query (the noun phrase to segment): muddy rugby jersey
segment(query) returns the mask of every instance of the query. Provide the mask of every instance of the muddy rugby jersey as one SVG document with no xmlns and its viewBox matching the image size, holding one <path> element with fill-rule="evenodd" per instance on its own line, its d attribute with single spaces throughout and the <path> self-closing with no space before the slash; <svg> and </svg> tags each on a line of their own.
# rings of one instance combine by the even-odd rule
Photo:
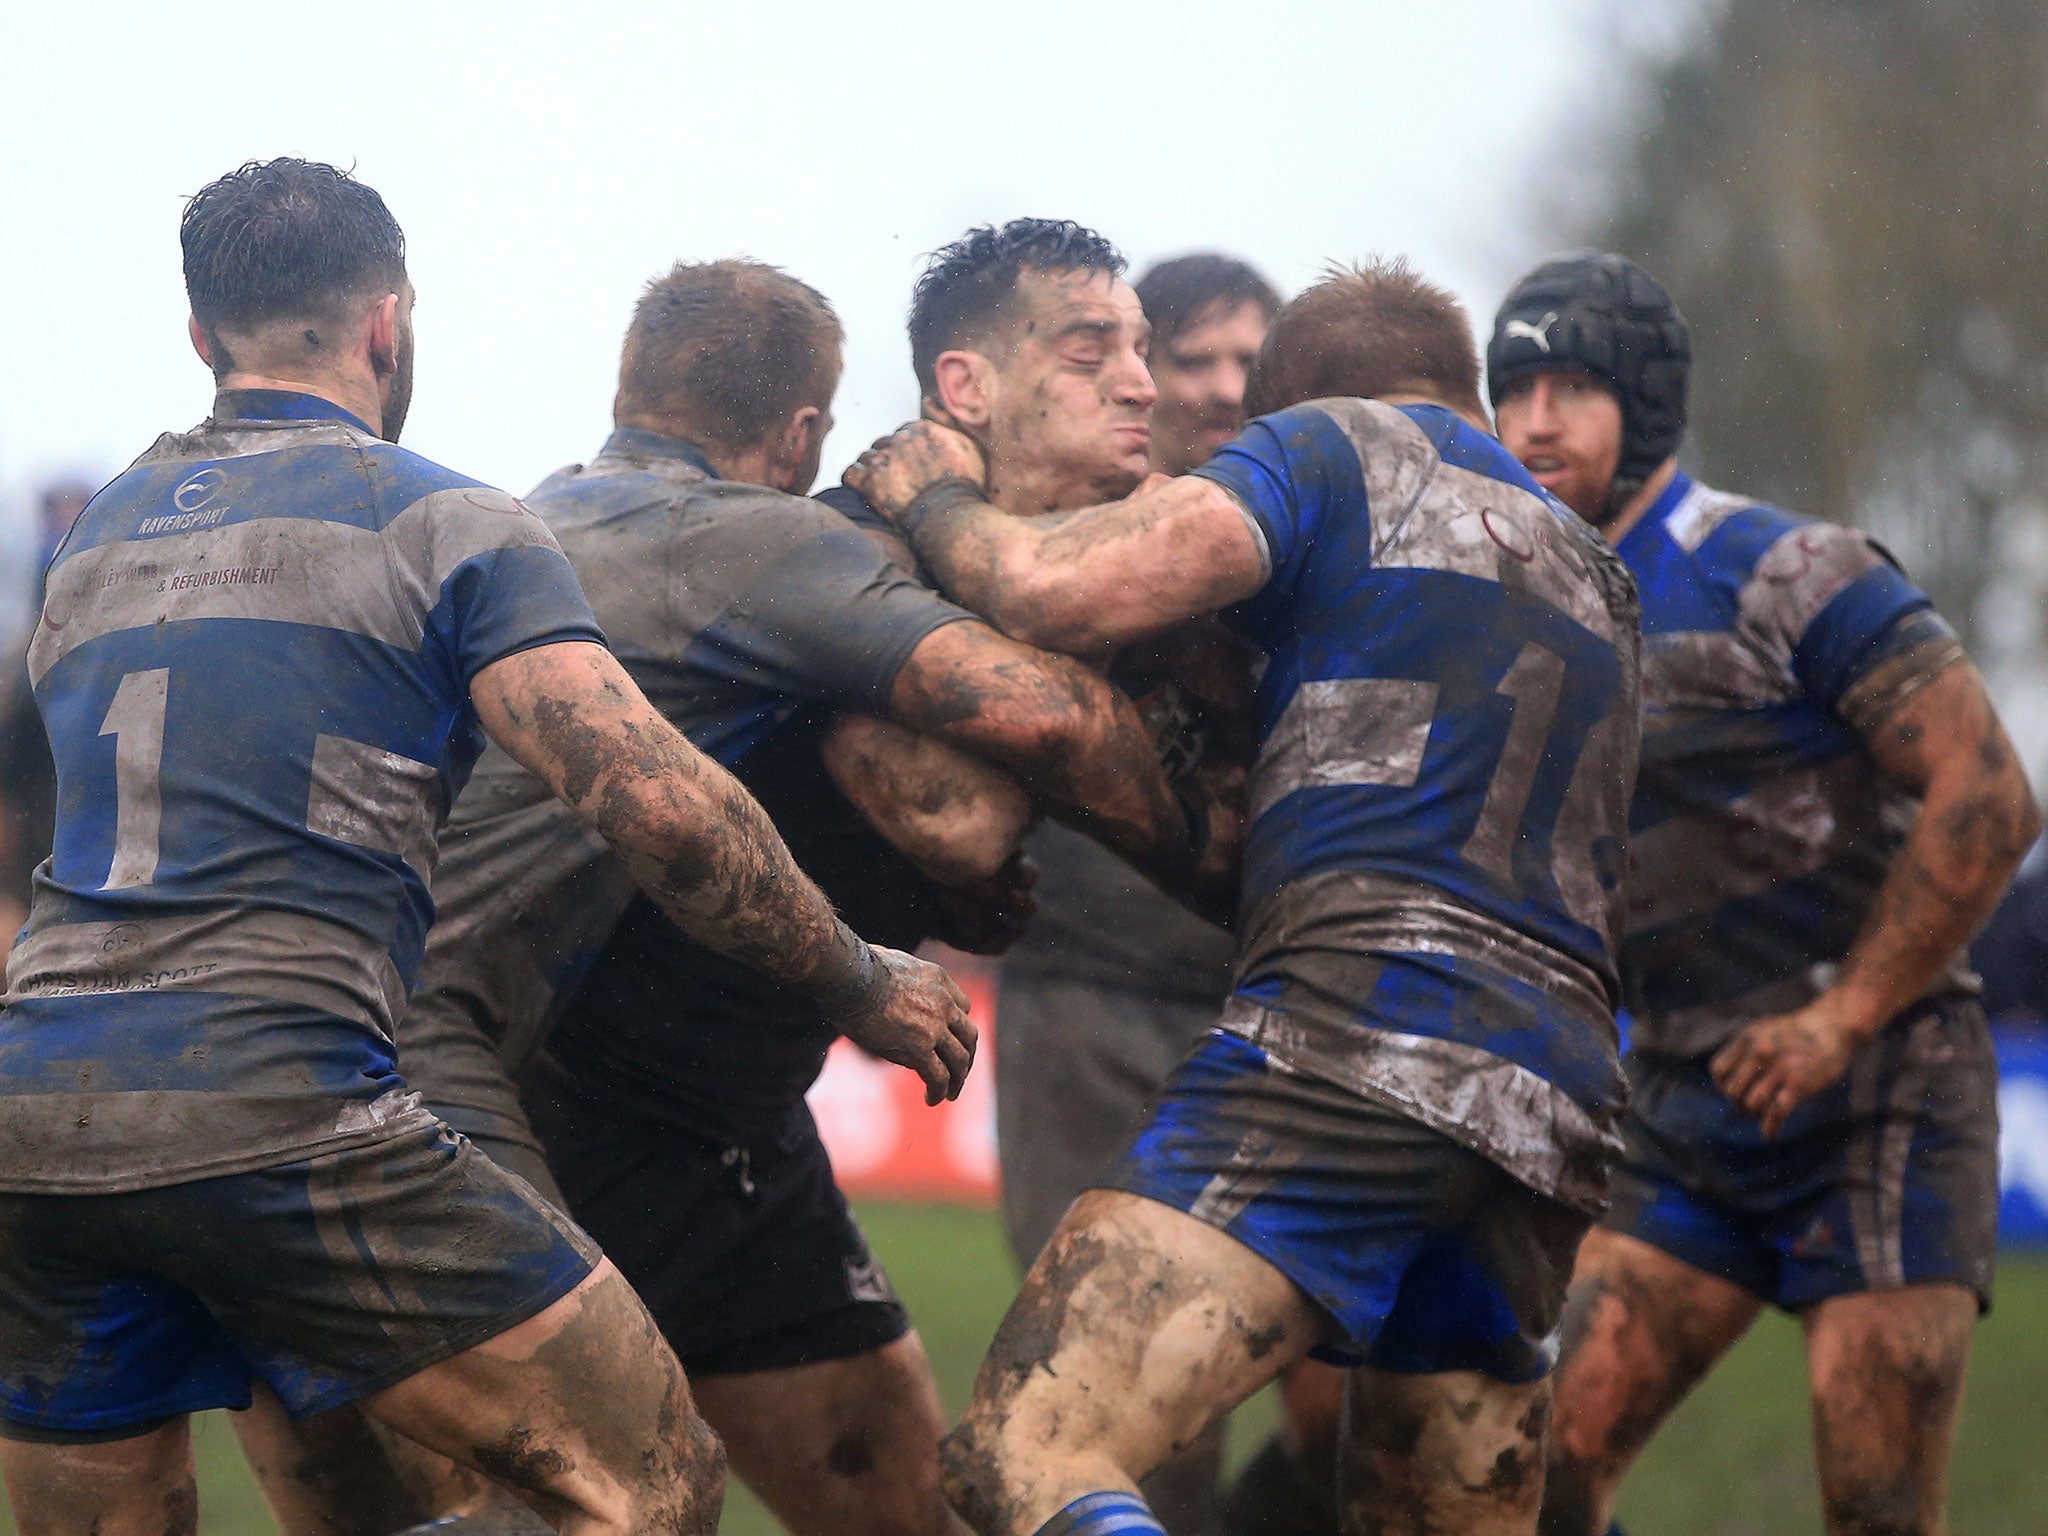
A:
<svg viewBox="0 0 2048 1536">
<path fill-rule="evenodd" d="M 1825 989 L 1865 919 L 1919 804 L 1885 779 L 1862 742 L 1899 705 L 1964 653 L 1929 601 L 1865 535 L 1706 488 L 1680 474 L 1622 540 L 1618 552 L 1637 577 L 1643 605 L 1644 734 L 1641 771 L 1631 815 L 1633 854 L 1622 970 L 1636 1047 L 1677 1056 L 1711 1051 L 1754 1018 L 1802 1006 Z M 1975 985 L 1959 955 L 1933 991 L 1967 990 Z"/>
<path fill-rule="evenodd" d="M 559 641 L 603 641 L 571 569 L 544 525 L 516 500 L 381 440 L 340 408 L 301 393 L 224 392 L 212 418 L 190 433 L 166 435 L 93 500 L 54 559 L 28 666 L 59 774 L 54 854 L 38 873 L 29 922 L 10 955 L 6 1007 L 0 1014 L 0 1189 L 19 1192 L 114 1192 L 257 1168 L 380 1139 L 430 1122 L 394 1070 L 392 1036 L 434 915 L 428 889 L 436 825 L 484 745 L 468 686 L 480 668 L 519 650 Z"/>
<path fill-rule="evenodd" d="M 1628 575 L 1597 535 L 1537 487 L 1497 442 L 1441 408 L 1346 399 L 1316 401 L 1257 420 L 1197 473 L 1226 487 L 1246 511 L 1271 560 L 1267 584 L 1229 617 L 1269 658 L 1258 689 L 1263 744 L 1253 772 L 1236 984 L 1223 1021 L 1284 1063 L 1396 1107 L 1480 1152 L 1535 1188 L 1586 1208 L 1603 1199 L 1622 1096 L 1612 1016 L 1627 812 L 1639 736 L 1635 599 Z"/>
<path fill-rule="evenodd" d="M 924 879 L 871 830 L 824 773 L 817 741 L 839 707 L 886 715 L 897 672 L 927 634 L 969 615 L 902 573 L 867 535 L 818 502 L 719 478 L 691 445 L 646 431 L 620 429 L 592 462 L 554 474 L 528 498 L 573 562 L 620 660 L 666 717 L 744 783 L 768 811 L 799 863 L 867 938 L 904 948 L 921 941 L 933 924 Z M 689 939 L 635 889 L 625 867 L 505 754 L 489 750 L 449 820 L 433 890 L 441 911 L 419 996 L 402 1029 L 403 1058 L 437 1105 L 484 1128 L 517 1113 L 496 1063 L 474 1047 L 480 1034 L 517 1068 L 545 1041 L 572 1082 L 615 1103 L 736 1144 L 778 1131 L 819 1070 L 834 1033 L 805 996 Z"/>
</svg>

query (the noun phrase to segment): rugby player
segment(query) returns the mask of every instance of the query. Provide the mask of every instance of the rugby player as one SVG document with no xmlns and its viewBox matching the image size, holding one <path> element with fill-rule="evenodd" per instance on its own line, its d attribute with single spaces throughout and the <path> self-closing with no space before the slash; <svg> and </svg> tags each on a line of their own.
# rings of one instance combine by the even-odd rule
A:
<svg viewBox="0 0 2048 1536">
<path fill-rule="evenodd" d="M 1154 472 L 1178 476 L 1199 467 L 1237 435 L 1244 422 L 1243 399 L 1252 364 L 1279 307 L 1278 293 L 1256 269 L 1239 259 L 1215 252 L 1199 252 L 1154 263 L 1133 285 L 1152 331 L 1147 361 L 1158 396 L 1151 414 L 1150 467 Z"/>
<path fill-rule="evenodd" d="M 400 230 L 376 192 L 327 165 L 287 159 L 246 165 L 197 193 L 180 222 L 193 342 L 220 387 L 211 416 L 193 432 L 165 435 L 91 503 L 55 557 L 29 663 L 60 778 L 54 854 L 41 872 L 0 1017 L 0 1465 L 24 1531 L 113 1535 L 197 1528 L 188 1414 L 247 1402 L 258 1378 L 296 1415 L 354 1402 L 408 1437 L 508 1483 L 563 1532 L 711 1532 L 722 1496 L 723 1460 L 647 1310 L 583 1232 L 434 1119 L 394 1069 L 391 1038 L 426 939 L 434 826 L 489 736 L 640 872 L 643 885 L 697 940 L 776 973 L 851 1033 L 922 1073 L 935 1093 L 958 1091 L 974 1046 L 962 996 L 935 966 L 867 946 L 839 921 L 749 797 L 654 710 L 612 656 L 547 526 L 514 499 L 397 448 L 412 381 L 412 298 Z"/>
<path fill-rule="evenodd" d="M 1068 1212 L 1001 1328 L 943 1458 L 954 1507 L 989 1536 L 1160 1530 L 1133 1482 L 1311 1348 L 1353 1366 L 1341 1500 L 1351 1530 L 1532 1531 L 1540 1499 L 1550 1360 L 1573 1252 L 1605 1194 L 1622 1089 L 1614 1042 L 1612 953 L 1638 724 L 1632 583 L 1597 536 L 1531 480 L 1485 431 L 1471 330 L 1456 302 L 1397 262 L 1334 274 L 1283 308 L 1259 355 L 1245 408 L 1261 417 L 1199 471 L 1059 519 L 1015 518 L 988 505 L 981 453 L 964 434 L 925 420 L 878 444 L 848 478 L 899 525 L 949 593 L 1027 642 L 1097 655 L 1190 616 L 1221 610 L 1266 653 L 1234 990 L 1216 1030 L 1177 1070 L 1119 1168 Z"/>
<path fill-rule="evenodd" d="M 1125 258 L 1101 235 L 1064 220 L 1023 219 L 972 231 L 932 255 L 917 285 L 909 324 L 920 394 L 987 445 L 996 506 L 1014 512 L 1074 510 L 1134 490 L 1150 468 L 1176 473 L 1204 460 L 1242 425 L 1243 380 L 1279 299 L 1251 267 L 1223 256 L 1189 256 L 1154 267 L 1133 289 L 1121 280 Z M 1004 956 L 997 1004 L 1005 1061 L 996 1081 L 1002 1212 L 1014 1256 L 1027 1270 L 1065 1211 L 1141 1123 L 1148 1098 L 1212 1022 L 1229 985 L 1230 936 L 1148 882 L 1091 838 L 1054 823 L 1034 832 L 1027 846 L 1038 872 L 1032 927 Z M 1221 1428 L 1148 1480 L 1147 1495 L 1176 1536 L 1215 1530 Z M 1187 701 L 1154 687 L 1160 709 L 1202 753 L 1225 726 L 1195 717 Z M 1199 654 L 1232 692 L 1244 693 L 1243 663 L 1226 642 L 1179 646 L 1176 661 Z M 1125 302 L 1105 329 L 1095 308 L 1073 305 L 1073 293 L 1137 295 L 1142 316 Z M 873 516 L 853 492 L 837 486 L 820 497 L 859 520 Z M 1149 421 L 1149 445 L 1134 430 Z"/>
<path fill-rule="evenodd" d="M 922 1346 L 846 1206 L 803 1098 L 838 1031 L 804 995 L 693 943 L 632 887 L 626 872 L 510 759 L 488 755 L 450 818 L 433 884 L 442 915 L 401 1038 L 401 1066 L 452 1124 L 545 1189 L 551 1168 L 567 1207 L 617 1262 L 675 1348 L 736 1470 L 798 1534 L 944 1532 L 950 1523 L 938 1481 L 939 1403 Z M 1166 879 L 1189 840 L 1182 812 L 1132 705 L 1078 662 L 1018 645 L 901 572 L 871 537 L 803 494 L 814 479 L 840 372 L 841 327 L 823 296 L 772 266 L 731 261 L 679 266 L 645 290 L 625 339 L 612 436 L 593 460 L 551 476 L 529 499 L 567 552 L 620 659 L 663 713 L 760 796 L 805 867 L 853 918 L 907 946 L 934 935 L 983 947 L 959 922 L 958 896 L 926 876 L 1006 899 L 1029 804 L 1012 782 L 935 756 L 978 753 Z M 539 1146 L 493 1048 L 521 1067 Z M 904 851 L 877 835 L 856 807 L 866 807 Z"/>
<path fill-rule="evenodd" d="M 1502 440 L 1540 482 L 1599 527 L 1638 579 L 1643 605 L 1645 731 L 1621 972 L 1632 1024 L 1627 1152 L 1612 1211 L 1581 1249 L 1557 1397 L 1545 1529 L 1584 1536 L 1603 1528 L 1616 1486 L 1650 1434 L 1768 1303 L 1798 1316 L 1805 1332 L 1826 1525 L 1836 1535 L 1941 1531 L 1947 1466 L 1974 1319 L 1990 1302 L 1997 1185 L 1995 1057 L 1962 952 L 2041 826 L 2022 770 L 1977 672 L 1929 601 L 1865 535 L 1704 486 L 1678 470 L 1691 357 L 1687 327 L 1664 288 L 1624 257 L 1594 254 L 1543 264 L 1513 288 L 1494 323 L 1487 370 Z"/>
</svg>

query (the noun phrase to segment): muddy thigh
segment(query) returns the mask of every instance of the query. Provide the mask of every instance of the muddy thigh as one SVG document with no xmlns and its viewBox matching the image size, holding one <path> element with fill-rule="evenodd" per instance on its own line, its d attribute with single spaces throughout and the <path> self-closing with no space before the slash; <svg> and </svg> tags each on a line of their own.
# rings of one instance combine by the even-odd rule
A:
<svg viewBox="0 0 2048 1536">
<path fill-rule="evenodd" d="M 1027 1536 L 1059 1509 L 1088 1492 L 1134 1489 L 1136 1481 L 1196 1439 L 1215 1418 L 1264 1385 L 1320 1338 L 1327 1320 L 1281 1272 L 1226 1234 L 1173 1208 L 1123 1192 L 1096 1190 L 1080 1197 L 1039 1259 L 985 1357 L 965 1422 L 947 1439 L 941 1458 L 953 1506 L 984 1536 Z"/>
<path fill-rule="evenodd" d="M 723 1498 L 724 1456 L 716 1436 L 695 1410 L 680 1366 L 639 1299 L 609 1261 L 603 1261 L 576 1289 L 526 1322 L 364 1400 L 365 1410 L 401 1434 L 510 1486 L 563 1533 L 658 1532 L 665 1536 L 711 1536 Z"/>
</svg>

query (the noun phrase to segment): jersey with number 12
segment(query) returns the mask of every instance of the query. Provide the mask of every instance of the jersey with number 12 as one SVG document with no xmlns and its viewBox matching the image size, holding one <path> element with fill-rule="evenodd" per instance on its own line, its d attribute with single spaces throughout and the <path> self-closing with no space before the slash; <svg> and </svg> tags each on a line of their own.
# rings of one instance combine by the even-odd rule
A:
<svg viewBox="0 0 2048 1536">
<path fill-rule="evenodd" d="M 572 572 L 545 526 L 514 499 L 381 441 L 341 409 L 304 394 L 252 390 L 222 395 L 214 417 L 192 433 L 167 435 L 92 501 L 53 563 L 28 665 L 59 775 L 54 855 L 38 873 L 29 922 L 10 956 L 6 1008 L 0 1015 L 0 1191 L 114 1192 L 297 1160 L 430 1123 L 395 1071 L 390 1038 L 424 951 L 436 826 L 484 743 L 468 690 L 479 669 L 518 650 L 562 640 L 603 641 Z"/>
<path fill-rule="evenodd" d="M 1260 418 L 1201 470 L 1240 502 L 1267 551 L 1271 576 L 1233 617 L 1269 658 L 1259 687 L 1264 740 L 1253 776 L 1236 988 L 1223 1021 L 1286 1064 L 1345 1084 L 1460 1139 L 1536 1188 L 1590 1210 L 1601 1205 L 1622 1095 L 1613 1025 L 1628 803 L 1639 745 L 1638 618 L 1632 579 L 1597 534 L 1541 490 L 1494 439 L 1440 408 L 1335 398 Z"/>
</svg>

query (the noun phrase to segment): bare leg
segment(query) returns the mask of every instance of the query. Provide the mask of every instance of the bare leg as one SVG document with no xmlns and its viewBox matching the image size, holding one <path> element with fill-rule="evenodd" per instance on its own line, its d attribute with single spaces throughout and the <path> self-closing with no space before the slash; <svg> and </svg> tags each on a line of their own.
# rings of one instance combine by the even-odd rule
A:
<svg viewBox="0 0 2048 1536">
<path fill-rule="evenodd" d="M 1535 1530 L 1544 1487 L 1544 1455 L 1551 1394 L 1549 1381 L 1513 1386 L 1474 1372 L 1403 1375 L 1365 1367 L 1351 1372 L 1349 1408 L 1339 1470 L 1339 1526 L 1346 1536 L 1427 1536 L 1454 1531 L 1463 1536 L 1526 1536 Z"/>
<path fill-rule="evenodd" d="M 701 1410 L 725 1442 L 733 1470 L 753 1489 L 793 1536 L 946 1536 L 958 1529 L 939 1488 L 938 1443 L 945 1424 L 925 1350 L 915 1334 L 859 1356 L 784 1369 L 702 1377 L 694 1384 Z"/>
<path fill-rule="evenodd" d="M 1803 1313 L 1824 1509 L 1829 1536 L 1943 1536 L 1949 1462 L 1977 1310 L 1975 1295 L 1959 1284 L 1935 1283 L 1836 1297 Z"/>
<path fill-rule="evenodd" d="M 363 1400 L 365 1410 L 400 1434 L 510 1486 L 564 1536 L 639 1536 L 711 1536 L 723 1498 L 724 1458 L 716 1437 L 695 1411 L 679 1365 L 637 1296 L 607 1260 L 573 1291 L 525 1323 Z"/>
<path fill-rule="evenodd" d="M 1554 1416 L 1541 1524 L 1545 1536 L 1599 1536 L 1606 1528 L 1614 1495 L 1629 1465 L 1665 1417 L 1751 1324 L 1761 1304 L 1754 1295 L 1628 1236 L 1594 1228 L 1581 1245 L 1564 1320 L 1562 1364 L 1555 1378 Z"/>
<path fill-rule="evenodd" d="M 289 1419 L 275 1397 L 259 1386 L 250 1410 L 232 1415 L 238 1438 L 285 1536 L 385 1536 L 428 1521 L 462 1518 L 466 1536 L 545 1532 L 546 1523 L 503 1486 L 407 1440 L 369 1418 L 354 1404 L 295 1422 Z"/>
<path fill-rule="evenodd" d="M 400 1478 L 377 1432 L 353 1404 L 294 1423 L 274 1396 L 258 1386 L 250 1409 L 230 1416 L 245 1455 L 285 1536 L 384 1536 L 443 1512 L 419 1500 Z"/>
<path fill-rule="evenodd" d="M 181 1417 L 155 1430 L 133 1438 L 87 1445 L 56 1445 L 0 1439 L 0 1460 L 19 1536 L 197 1536 L 198 1508 L 188 1419 Z"/>
<path fill-rule="evenodd" d="M 981 1536 L 1029 1536 L 1054 1513 L 1090 1492 L 1134 1490 L 1137 1481 L 1197 1438 L 1214 1420 L 1267 1382 L 1320 1337 L 1327 1320 L 1286 1276 L 1234 1239 L 1179 1211 L 1123 1192 L 1097 1190 L 1078 1199 L 1032 1270 L 990 1347 L 965 1420 L 945 1441 L 941 1455 L 949 1498 Z"/>
</svg>

